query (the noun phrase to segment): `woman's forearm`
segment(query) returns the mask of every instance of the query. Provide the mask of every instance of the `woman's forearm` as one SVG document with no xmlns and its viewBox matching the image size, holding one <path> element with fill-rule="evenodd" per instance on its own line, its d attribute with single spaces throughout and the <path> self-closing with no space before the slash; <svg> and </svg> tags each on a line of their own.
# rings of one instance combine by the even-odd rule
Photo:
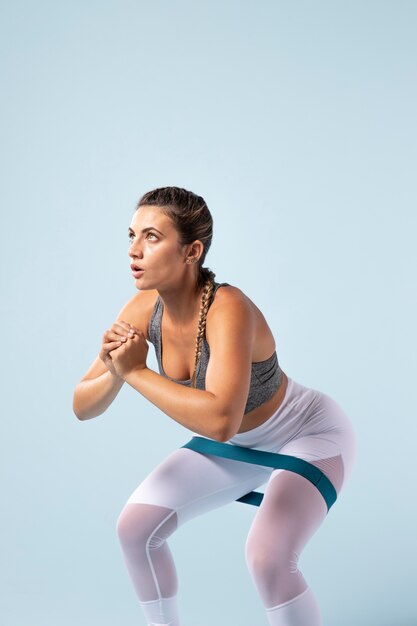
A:
<svg viewBox="0 0 417 626">
<path fill-rule="evenodd" d="M 125 381 L 118 376 L 113 375 L 109 370 L 96 378 L 84 380 L 77 384 L 74 392 L 73 401 L 73 411 L 79 420 L 87 420 L 95 417 L 103 413 L 114 400 L 123 385 Z"/>
<path fill-rule="evenodd" d="M 224 440 L 226 429 L 229 423 L 227 417 L 222 415 L 219 401 L 215 395 L 208 391 L 196 388 L 187 387 L 170 380 L 146 367 L 145 368 L 132 371 L 124 376 L 124 380 L 167 415 L 193 432 L 221 441 Z"/>
</svg>

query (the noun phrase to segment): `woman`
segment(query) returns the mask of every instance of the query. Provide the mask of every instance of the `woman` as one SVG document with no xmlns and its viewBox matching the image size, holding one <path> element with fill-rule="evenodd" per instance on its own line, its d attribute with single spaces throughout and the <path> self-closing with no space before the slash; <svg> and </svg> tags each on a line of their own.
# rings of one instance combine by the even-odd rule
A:
<svg viewBox="0 0 417 626">
<path fill-rule="evenodd" d="M 351 471 L 355 455 L 355 433 L 343 409 L 328 395 L 297 383 L 283 372 L 278 363 L 274 338 L 260 310 L 239 288 L 214 281 L 215 274 L 202 266 L 212 241 L 213 219 L 203 198 L 182 188 L 166 187 L 147 192 L 139 201 L 129 229 L 131 267 L 138 292 L 121 310 L 115 323 L 104 333 L 101 352 L 74 392 L 74 412 L 81 421 L 104 413 L 125 382 L 197 436 L 214 441 L 293 456 L 313 464 L 331 481 L 338 496 Z M 120 514 L 116 527 L 123 557 L 148 625 L 179 626 L 176 568 L 166 539 L 182 524 L 193 517 L 236 500 L 266 482 L 264 498 L 254 518 L 244 549 L 248 567 L 272 626 L 317 626 L 322 623 L 316 597 L 296 565 L 302 549 L 327 516 L 326 502 L 317 487 L 299 473 L 206 454 L 184 447 L 175 450 L 140 483 L 130 496 Z M 160 375 L 146 367 L 148 341 L 154 344 Z"/>
</svg>

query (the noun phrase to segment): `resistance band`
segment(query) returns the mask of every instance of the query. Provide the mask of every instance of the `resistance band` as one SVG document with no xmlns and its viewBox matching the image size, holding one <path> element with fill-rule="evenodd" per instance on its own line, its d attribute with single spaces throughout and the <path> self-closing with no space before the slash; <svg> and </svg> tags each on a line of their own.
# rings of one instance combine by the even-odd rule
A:
<svg viewBox="0 0 417 626">
<path fill-rule="evenodd" d="M 334 486 L 324 473 L 317 467 L 302 459 L 289 455 L 269 452 L 221 442 L 197 436 L 194 436 L 190 441 L 181 447 L 190 449 L 203 453 L 274 468 L 288 470 L 299 474 L 303 476 L 316 486 L 322 495 L 326 503 L 328 511 L 337 499 L 337 493 Z M 260 492 L 252 491 L 237 499 L 236 501 L 257 506 L 261 504 L 264 494 Z"/>
</svg>

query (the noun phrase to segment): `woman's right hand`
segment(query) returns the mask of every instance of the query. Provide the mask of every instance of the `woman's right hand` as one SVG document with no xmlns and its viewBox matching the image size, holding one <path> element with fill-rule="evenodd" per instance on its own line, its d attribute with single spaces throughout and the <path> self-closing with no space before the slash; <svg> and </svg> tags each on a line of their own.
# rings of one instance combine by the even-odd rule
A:
<svg viewBox="0 0 417 626">
<path fill-rule="evenodd" d="M 99 357 L 114 376 L 119 376 L 114 368 L 110 352 L 117 348 L 129 338 L 134 336 L 135 332 L 129 323 L 120 320 L 114 323 L 109 330 L 105 331 L 103 335 L 101 349 L 99 353 Z"/>
</svg>

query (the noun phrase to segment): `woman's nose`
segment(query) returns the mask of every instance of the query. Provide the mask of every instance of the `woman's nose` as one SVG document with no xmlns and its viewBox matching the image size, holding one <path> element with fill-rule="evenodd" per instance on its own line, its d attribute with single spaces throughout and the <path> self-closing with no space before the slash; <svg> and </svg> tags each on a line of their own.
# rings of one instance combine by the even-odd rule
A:
<svg viewBox="0 0 417 626">
<path fill-rule="evenodd" d="M 129 247 L 128 251 L 128 255 L 131 257 L 141 257 L 142 255 L 140 248 L 138 244 L 134 242 L 132 242 Z"/>
</svg>

